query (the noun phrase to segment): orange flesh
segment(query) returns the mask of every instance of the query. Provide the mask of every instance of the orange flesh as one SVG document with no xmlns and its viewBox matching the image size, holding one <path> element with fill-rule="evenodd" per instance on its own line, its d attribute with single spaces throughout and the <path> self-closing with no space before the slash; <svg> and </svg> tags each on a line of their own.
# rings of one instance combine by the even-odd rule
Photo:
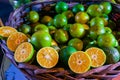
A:
<svg viewBox="0 0 120 80">
<path fill-rule="evenodd" d="M 40 65 L 45 68 L 51 68 L 55 66 L 57 64 L 58 60 L 59 57 L 57 51 L 53 48 L 49 47 L 45 47 L 41 49 L 40 49 L 37 54 L 37 60 Z"/>
<path fill-rule="evenodd" d="M 33 48 L 31 44 L 27 42 L 23 42 L 25 43 L 20 44 L 17 48 L 15 52 L 14 57 L 17 62 L 26 62 L 29 58 L 30 55 L 34 53 L 31 52 L 33 52 Z"/>
<path fill-rule="evenodd" d="M 69 66 L 72 71 L 76 73 L 83 73 L 89 70 L 91 63 L 91 61 L 89 57 L 85 52 L 81 51 L 76 51 L 78 52 L 73 53 L 70 57 L 68 61 Z"/>
<path fill-rule="evenodd" d="M 24 34 L 20 32 L 15 32 L 9 36 L 7 40 L 7 44 L 8 48 L 12 51 L 15 51 L 19 44 L 22 44 L 20 43 L 28 41 L 28 37 Z"/>
<path fill-rule="evenodd" d="M 16 32 L 18 31 L 14 28 L 7 26 L 3 26 L 5 27 L 0 27 L 0 35 L 4 37 L 9 37 L 9 35 L 15 32 Z"/>
<path fill-rule="evenodd" d="M 105 63 L 106 59 L 106 55 L 105 55 L 104 51 L 98 48 L 93 47 L 88 49 L 87 48 L 86 52 L 90 57 L 92 62 L 91 66 L 93 67 L 97 67 L 101 66 Z"/>
</svg>

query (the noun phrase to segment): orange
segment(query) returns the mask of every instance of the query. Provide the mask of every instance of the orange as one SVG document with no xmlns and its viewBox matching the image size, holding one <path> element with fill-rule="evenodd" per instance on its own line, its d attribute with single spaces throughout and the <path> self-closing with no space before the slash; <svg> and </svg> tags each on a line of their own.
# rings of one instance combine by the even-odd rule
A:
<svg viewBox="0 0 120 80">
<path fill-rule="evenodd" d="M 0 36 L 5 37 L 7 37 L 14 32 L 18 32 L 17 31 L 15 28 L 8 26 L 3 26 L 5 27 L 0 27 Z"/>
<path fill-rule="evenodd" d="M 15 51 L 18 46 L 19 45 L 23 42 L 24 42 L 28 41 L 28 37 L 23 33 L 19 32 L 15 32 L 13 33 L 8 37 L 7 42 L 7 46 L 11 51 Z"/>
<path fill-rule="evenodd" d="M 85 12 L 78 12 L 75 16 L 75 20 L 77 23 L 81 23 L 84 24 L 88 22 L 89 20 L 89 15 Z"/>
<path fill-rule="evenodd" d="M 43 17 L 41 21 L 43 24 L 46 24 L 52 20 L 52 17 L 46 15 L 46 16 Z"/>
<path fill-rule="evenodd" d="M 99 67 L 103 65 L 106 61 L 106 56 L 103 50 L 99 48 L 95 47 L 90 47 L 92 48 L 88 48 L 85 52 L 90 56 L 91 60 L 91 66 L 94 67 Z"/>
<path fill-rule="evenodd" d="M 14 57 L 16 62 L 27 62 L 31 60 L 34 54 L 34 49 L 31 43 L 27 42 L 24 42 L 20 44 L 15 51 Z"/>
<path fill-rule="evenodd" d="M 45 68 L 51 68 L 55 66 L 58 62 L 59 57 L 58 53 L 54 48 L 50 47 L 43 47 L 45 48 L 41 48 L 37 53 L 37 61 L 39 64 L 40 65 Z"/>
<path fill-rule="evenodd" d="M 71 70 L 76 73 L 84 73 L 88 71 L 90 67 L 91 63 L 91 59 L 90 58 L 85 52 L 81 51 L 76 51 L 78 52 L 75 52 L 69 57 L 68 64 Z"/>
</svg>

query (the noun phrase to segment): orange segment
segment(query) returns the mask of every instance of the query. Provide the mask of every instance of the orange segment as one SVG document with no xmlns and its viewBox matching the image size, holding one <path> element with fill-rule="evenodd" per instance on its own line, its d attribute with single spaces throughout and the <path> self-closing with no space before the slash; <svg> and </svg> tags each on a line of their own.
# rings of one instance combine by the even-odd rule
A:
<svg viewBox="0 0 120 80">
<path fill-rule="evenodd" d="M 16 62 L 27 62 L 31 60 L 33 56 L 34 52 L 34 48 L 33 48 L 32 44 L 31 44 L 28 42 L 24 42 L 20 44 L 17 48 L 15 52 L 14 57 Z"/>
<path fill-rule="evenodd" d="M 78 52 L 73 53 L 70 57 L 68 61 L 68 64 L 71 70 L 76 73 L 84 73 L 89 70 L 91 64 L 91 60 L 87 54 L 85 52 L 81 51 L 76 51 Z"/>
<path fill-rule="evenodd" d="M 106 60 L 106 56 L 103 50 L 99 48 L 93 47 L 89 48 L 86 50 L 86 52 L 90 57 L 92 62 L 91 65 L 93 67 L 98 67 L 102 66 L 105 62 Z"/>
<path fill-rule="evenodd" d="M 54 48 L 50 47 L 43 47 L 45 48 L 41 48 L 37 53 L 37 61 L 42 67 L 47 68 L 51 68 L 55 66 L 58 62 L 59 57 L 58 53 Z"/>
<path fill-rule="evenodd" d="M 20 32 L 16 32 L 12 33 L 8 38 L 7 41 L 7 45 L 8 47 L 11 51 L 15 51 L 19 44 L 22 44 L 20 43 L 28 41 L 28 37 L 24 34 Z"/>
<path fill-rule="evenodd" d="M 3 37 L 7 37 L 14 32 L 18 32 L 17 31 L 15 28 L 7 26 L 3 26 L 5 27 L 0 27 L 0 35 Z"/>
</svg>

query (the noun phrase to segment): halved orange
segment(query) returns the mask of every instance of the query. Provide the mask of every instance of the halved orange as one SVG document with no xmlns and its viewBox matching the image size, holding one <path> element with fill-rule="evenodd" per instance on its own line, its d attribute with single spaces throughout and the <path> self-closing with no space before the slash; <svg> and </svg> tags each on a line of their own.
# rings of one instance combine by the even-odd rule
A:
<svg viewBox="0 0 120 80">
<path fill-rule="evenodd" d="M 90 56 L 92 64 L 91 62 L 91 66 L 93 67 L 98 67 L 102 66 L 105 62 L 106 60 L 106 56 L 103 50 L 99 48 L 95 47 L 90 47 L 92 48 L 88 48 L 85 52 Z"/>
<path fill-rule="evenodd" d="M 73 72 L 78 73 L 84 73 L 88 71 L 90 67 L 91 63 L 91 59 L 90 58 L 85 52 L 81 51 L 76 51 L 78 52 L 74 52 L 69 58 L 68 63 L 69 67 Z"/>
<path fill-rule="evenodd" d="M 15 28 L 9 26 L 3 26 L 5 27 L 0 27 L 0 36 L 5 37 L 10 37 L 8 36 L 14 32 L 18 32 L 17 31 Z"/>
<path fill-rule="evenodd" d="M 30 61 L 33 57 L 34 53 L 34 49 L 31 43 L 27 42 L 24 42 L 22 43 L 17 47 L 15 51 L 14 58 L 16 62 L 26 62 Z"/>
<path fill-rule="evenodd" d="M 58 53 L 54 48 L 50 47 L 44 47 L 40 49 L 37 53 L 37 61 L 39 64 L 41 66 L 45 68 L 51 68 L 55 66 L 58 62 L 59 57 Z"/>
<path fill-rule="evenodd" d="M 15 51 L 19 44 L 21 44 L 23 42 L 27 42 L 28 40 L 28 38 L 24 33 L 20 32 L 15 32 L 13 33 L 8 37 L 7 42 L 7 46 L 11 51 Z"/>
</svg>

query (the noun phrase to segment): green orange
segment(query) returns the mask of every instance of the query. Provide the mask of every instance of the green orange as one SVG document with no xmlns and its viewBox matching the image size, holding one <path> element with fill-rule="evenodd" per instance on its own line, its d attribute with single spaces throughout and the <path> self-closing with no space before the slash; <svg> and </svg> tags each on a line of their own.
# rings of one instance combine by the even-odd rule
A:
<svg viewBox="0 0 120 80">
<path fill-rule="evenodd" d="M 74 38 L 70 40 L 69 39 L 68 45 L 71 46 L 72 46 L 77 50 L 81 51 L 83 48 L 83 41 L 78 38 Z"/>
<path fill-rule="evenodd" d="M 57 3 L 55 7 L 55 11 L 58 13 L 61 13 L 68 10 L 68 6 L 67 3 L 66 3 L 62 1 L 61 1 Z"/>
<path fill-rule="evenodd" d="M 34 54 L 34 49 L 31 43 L 27 42 L 24 42 L 20 44 L 15 51 L 14 57 L 16 62 L 27 62 L 31 60 Z"/>
<path fill-rule="evenodd" d="M 38 31 L 36 32 L 31 36 L 31 40 L 30 41 L 34 46 L 37 50 L 38 50 L 43 47 L 47 47 L 51 46 L 52 41 L 52 37 L 51 36 L 48 32 L 42 31 Z"/>
<path fill-rule="evenodd" d="M 85 12 L 78 12 L 75 16 L 75 20 L 77 23 L 81 23 L 84 24 L 88 22 L 89 20 L 89 15 Z"/>
</svg>

